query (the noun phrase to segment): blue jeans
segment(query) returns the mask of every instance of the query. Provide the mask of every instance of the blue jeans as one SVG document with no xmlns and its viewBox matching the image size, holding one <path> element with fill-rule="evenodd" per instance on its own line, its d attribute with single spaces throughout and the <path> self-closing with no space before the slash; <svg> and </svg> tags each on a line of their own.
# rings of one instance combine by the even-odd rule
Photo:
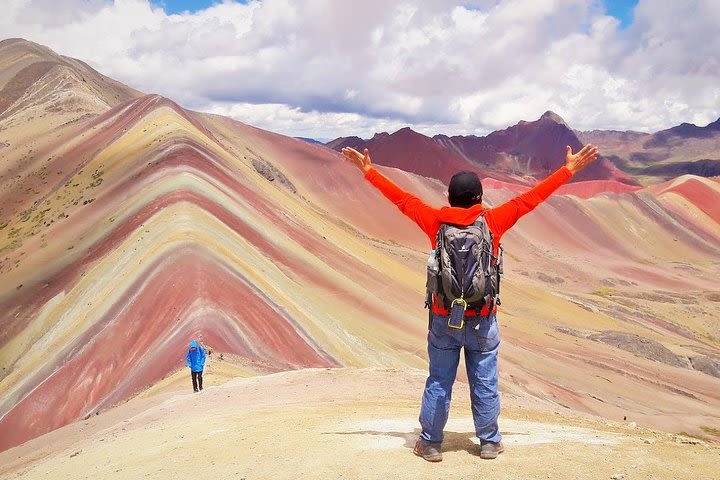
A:
<svg viewBox="0 0 720 480">
<path fill-rule="evenodd" d="M 420 437 L 429 442 L 440 444 L 443 440 L 443 431 L 448 418 L 452 393 L 452 386 L 455 380 L 461 350 L 464 346 L 465 362 L 469 381 L 472 412 L 477 437 L 483 442 L 499 442 L 501 438 L 497 422 L 500 410 L 498 387 L 497 357 L 500 341 L 496 315 L 492 314 L 485 317 L 466 317 L 463 329 L 456 329 L 448 327 L 448 316 L 434 314 L 428 337 L 429 373 L 422 400 L 422 405 L 419 419 L 422 427 Z"/>
</svg>

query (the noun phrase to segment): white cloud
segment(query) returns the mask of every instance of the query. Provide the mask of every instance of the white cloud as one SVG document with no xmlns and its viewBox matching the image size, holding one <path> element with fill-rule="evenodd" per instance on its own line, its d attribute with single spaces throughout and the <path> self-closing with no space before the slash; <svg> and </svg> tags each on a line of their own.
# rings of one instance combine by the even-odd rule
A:
<svg viewBox="0 0 720 480">
<path fill-rule="evenodd" d="M 330 140 L 337 137 L 339 131 L 368 138 L 378 131 L 395 131 L 406 126 L 405 122 L 394 120 L 380 120 L 353 113 L 338 113 L 313 111 L 305 112 L 296 107 L 290 107 L 284 104 L 217 103 L 209 105 L 207 111 L 217 114 L 234 118 L 247 124 L 270 131 L 287 132 L 292 136 L 296 136 Z M 437 125 L 424 126 L 420 125 L 419 131 L 429 134 L 436 132 Z"/>
<path fill-rule="evenodd" d="M 681 2 L 639 1 L 632 26 L 622 31 L 617 20 L 604 14 L 599 0 L 515 0 L 466 2 L 443 0 L 388 2 L 381 0 L 264 0 L 242 4 L 225 1 L 200 12 L 169 15 L 146 0 L 8 0 L 0 25 L 3 36 L 19 36 L 41 43 L 63 54 L 83 59 L 104 73 L 148 93 L 161 93 L 190 108 L 227 114 L 259 127 L 293 135 L 328 137 L 355 134 L 370 136 L 374 131 L 393 130 L 407 124 L 424 133 L 483 133 L 541 115 L 551 108 L 577 129 L 603 128 L 656 130 L 687 121 L 704 124 L 720 117 L 720 36 L 715 35 L 720 19 L 720 2 L 709 0 Z"/>
</svg>

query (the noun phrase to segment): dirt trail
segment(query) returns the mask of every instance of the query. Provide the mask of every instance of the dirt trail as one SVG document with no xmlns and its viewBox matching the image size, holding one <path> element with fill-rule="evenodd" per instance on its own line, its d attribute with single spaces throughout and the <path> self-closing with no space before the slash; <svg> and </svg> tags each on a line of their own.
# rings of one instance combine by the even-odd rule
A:
<svg viewBox="0 0 720 480">
<path fill-rule="evenodd" d="M 469 408 L 467 385 L 457 384 L 454 395 L 454 404 L 443 448 L 445 461 L 433 465 L 413 455 L 411 450 L 418 433 L 417 410 L 425 372 L 378 369 L 314 369 L 235 379 L 216 386 L 208 376 L 208 387 L 197 395 L 171 381 L 168 388 L 150 396 L 144 395 L 92 418 L 68 426 L 0 454 L 0 477 L 24 479 L 137 479 L 142 478 L 175 479 L 189 475 L 218 479 L 346 478 L 359 479 L 415 478 L 422 479 L 486 477 L 496 479 L 716 479 L 720 468 L 720 446 L 681 436 L 660 433 L 602 420 L 563 416 L 550 411 L 529 409 L 513 399 L 506 400 L 500 424 L 507 450 L 495 461 L 480 460 Z"/>
</svg>

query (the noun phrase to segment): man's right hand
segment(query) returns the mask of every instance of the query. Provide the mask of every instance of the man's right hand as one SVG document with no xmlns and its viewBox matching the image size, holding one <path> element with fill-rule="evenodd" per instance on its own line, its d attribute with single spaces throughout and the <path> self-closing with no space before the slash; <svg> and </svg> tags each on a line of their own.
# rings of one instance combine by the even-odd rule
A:
<svg viewBox="0 0 720 480">
<path fill-rule="evenodd" d="M 341 151 L 344 157 L 359 168 L 364 172 L 368 171 L 372 168 L 372 164 L 369 152 L 367 147 L 362 154 L 356 150 L 350 147 L 344 147 Z"/>
<path fill-rule="evenodd" d="M 573 154 L 570 146 L 566 146 L 566 166 L 573 175 L 581 170 L 594 161 L 598 156 L 598 148 L 590 144 L 586 144 L 577 154 Z"/>
</svg>

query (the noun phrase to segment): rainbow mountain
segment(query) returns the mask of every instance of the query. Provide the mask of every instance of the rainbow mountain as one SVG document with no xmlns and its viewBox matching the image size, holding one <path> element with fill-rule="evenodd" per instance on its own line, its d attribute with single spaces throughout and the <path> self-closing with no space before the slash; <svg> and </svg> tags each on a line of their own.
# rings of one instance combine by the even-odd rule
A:
<svg viewBox="0 0 720 480">
<path fill-rule="evenodd" d="M 169 99 L 140 92 L 104 76 L 82 62 L 21 39 L 0 41 L 0 394 L 0 451 L 91 415 L 97 415 L 185 371 L 184 356 L 188 340 L 197 339 L 233 366 L 233 375 L 243 377 L 310 368 L 372 367 L 408 370 L 426 368 L 427 311 L 423 310 L 424 266 L 430 244 L 420 231 L 332 149 L 258 129 L 228 118 L 186 110 Z M 574 182 L 522 220 L 504 237 L 506 272 L 503 286 L 501 392 L 507 398 L 616 419 L 627 417 L 649 427 L 716 437 L 720 413 L 720 180 L 686 175 L 663 183 L 618 190 L 601 181 Z M 440 181 L 390 167 L 378 167 L 383 174 L 433 205 L 443 205 L 446 186 Z M 498 205 L 528 187 L 499 179 L 484 182 L 488 206 Z"/>
</svg>

